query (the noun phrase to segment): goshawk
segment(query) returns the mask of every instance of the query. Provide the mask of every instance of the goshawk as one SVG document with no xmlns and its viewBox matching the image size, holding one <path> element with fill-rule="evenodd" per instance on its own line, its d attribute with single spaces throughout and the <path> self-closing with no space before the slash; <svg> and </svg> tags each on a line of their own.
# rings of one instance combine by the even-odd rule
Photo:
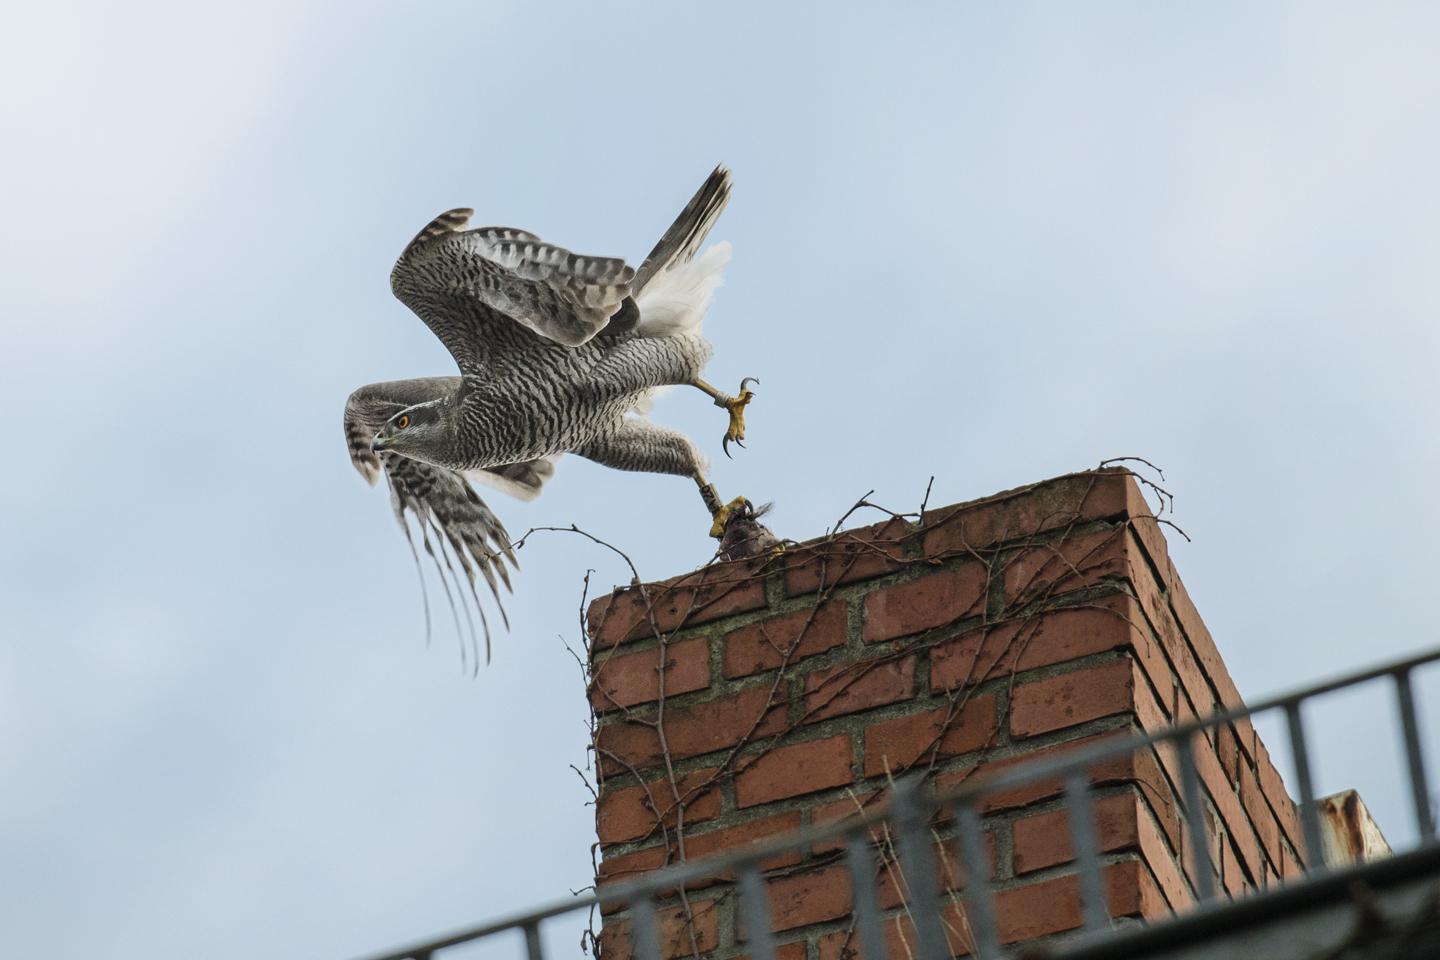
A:
<svg viewBox="0 0 1440 960">
<path fill-rule="evenodd" d="M 689 438 L 646 417 L 656 394 L 676 385 L 695 385 L 731 414 L 724 444 L 744 438 L 743 408 L 753 397 L 748 378 L 732 398 L 699 379 L 713 348 L 701 336 L 701 323 L 732 251 L 726 242 L 696 253 L 730 198 L 730 172 L 718 166 L 637 270 L 620 259 L 577 255 L 521 230 L 501 227 L 466 229 L 473 210 L 454 209 L 432 220 L 404 249 L 391 274 L 392 290 L 448 348 L 461 374 L 372 384 L 356 390 L 346 402 L 344 427 L 352 463 L 372 486 L 384 471 L 396 516 L 415 553 L 407 512 L 417 519 L 424 547 L 438 565 L 453 552 L 474 597 L 477 571 L 499 602 L 498 582 L 511 586 L 505 563 L 516 564 L 506 529 L 468 482 L 474 480 L 527 501 L 539 495 L 560 457 L 569 452 L 619 470 L 674 474 L 694 479 L 714 520 L 711 535 L 722 538 L 727 522 L 750 510 L 743 497 L 724 505 L 704 474 L 705 460 Z"/>
</svg>

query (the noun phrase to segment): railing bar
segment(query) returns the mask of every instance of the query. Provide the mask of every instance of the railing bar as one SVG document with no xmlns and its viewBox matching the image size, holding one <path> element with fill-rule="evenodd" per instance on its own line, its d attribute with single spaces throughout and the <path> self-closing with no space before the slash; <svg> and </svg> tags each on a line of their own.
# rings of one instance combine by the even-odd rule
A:
<svg viewBox="0 0 1440 960">
<path fill-rule="evenodd" d="M 1411 684 L 1410 672 L 1407 668 L 1394 673 L 1406 749 L 1416 820 L 1422 843 L 1432 843 L 1435 839 L 1435 827 Z"/>
<path fill-rule="evenodd" d="M 972 934 L 975 938 L 977 953 L 981 960 L 998 960 L 1002 957 L 991 887 L 988 879 L 989 863 L 985 850 L 982 821 L 975 805 L 967 803 L 958 807 L 955 812 L 960 852 L 966 879 L 966 894 L 965 905 Z"/>
<path fill-rule="evenodd" d="M 1099 859 L 1099 847 L 1094 820 L 1094 813 L 1088 778 L 1084 771 L 1074 771 L 1067 779 L 1066 786 L 1072 847 L 1078 865 L 1081 899 L 1086 929 L 1091 932 L 1101 932 L 1109 929 L 1109 918 Z"/>
<path fill-rule="evenodd" d="M 543 949 L 540 936 L 539 921 L 534 921 L 523 925 L 525 936 L 527 952 L 527 960 L 544 960 Z"/>
<path fill-rule="evenodd" d="M 632 942 L 640 960 L 660 960 L 661 954 L 654 905 L 649 895 L 647 894 L 639 897 L 630 904 Z"/>
<path fill-rule="evenodd" d="M 1300 811 L 1306 849 L 1304 860 L 1308 871 L 1315 872 L 1325 870 L 1325 865 L 1318 811 L 1316 807 L 1308 754 L 1300 708 L 1300 701 L 1286 704 L 1287 723 L 1296 773 L 1297 788 L 1300 795 Z"/>
<path fill-rule="evenodd" d="M 1204 904 L 1215 896 L 1214 868 L 1210 859 L 1206 815 L 1199 777 L 1194 755 L 1193 739 L 1192 735 L 1176 740 L 1177 761 L 1180 767 L 1185 808 L 1185 815 L 1195 874 L 1193 878 L 1197 900 Z"/>
<path fill-rule="evenodd" d="M 1440 649 L 1432 651 L 1409 658 L 1375 667 L 1361 673 L 1338 678 L 1318 684 L 1290 694 L 1273 698 L 1258 705 L 1252 709 L 1260 710 L 1283 706 L 1349 686 L 1369 681 L 1402 670 L 1408 671 L 1425 664 L 1440 660 Z"/>
<path fill-rule="evenodd" d="M 758 865 L 750 865 L 741 871 L 739 881 L 741 909 L 745 924 L 750 956 L 753 960 L 775 960 L 776 952 L 765 882 Z"/>
<path fill-rule="evenodd" d="M 950 954 L 940 913 L 940 902 L 936 880 L 936 865 L 931 836 L 919 798 L 919 783 L 912 780 L 897 784 L 891 803 L 892 821 L 897 832 L 899 857 L 909 895 L 910 912 L 916 931 L 920 960 L 949 960 Z"/>
<path fill-rule="evenodd" d="M 875 860 L 868 833 L 852 837 L 849 843 L 847 859 L 851 877 L 856 923 L 860 931 L 863 960 L 888 960 L 881 917 L 879 912 L 875 876 Z"/>
</svg>

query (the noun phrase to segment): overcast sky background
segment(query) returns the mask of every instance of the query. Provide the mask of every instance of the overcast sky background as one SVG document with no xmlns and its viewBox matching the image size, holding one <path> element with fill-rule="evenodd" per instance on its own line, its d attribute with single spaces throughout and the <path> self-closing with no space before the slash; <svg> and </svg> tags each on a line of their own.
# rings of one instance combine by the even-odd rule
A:
<svg viewBox="0 0 1440 960">
<path fill-rule="evenodd" d="M 0 952 L 14 956 L 338 960 L 547 900 L 589 882 L 593 816 L 571 764 L 585 762 L 582 678 L 569 654 L 586 569 L 603 590 L 629 576 L 603 551 L 561 534 L 531 542 L 493 665 L 470 679 L 443 619 L 427 649 L 415 571 L 382 491 L 368 489 L 347 461 L 339 420 L 348 391 L 366 382 L 453 372 L 449 355 L 388 291 L 388 271 L 407 239 L 440 210 L 473 205 L 479 222 L 520 226 L 577 251 L 639 260 L 717 161 L 734 167 L 735 195 L 715 234 L 736 250 L 706 329 L 717 348 L 709 379 L 726 388 L 758 375 L 747 452 L 720 457 L 724 417 L 695 390 L 672 393 L 655 412 L 709 449 L 721 493 L 777 501 L 772 526 L 796 540 L 819 535 L 861 495 L 913 510 L 934 474 L 933 505 L 962 501 L 1129 454 L 1163 465 L 1189 545 L 1171 537 L 1175 561 L 1244 695 L 1255 698 L 1435 643 L 1440 410 L 1440 8 L 1423 4 L 913 4 L 905 6 L 710 4 L 9 2 L 0 11 L 0 382 L 6 413 L 0 547 Z M 625 548 L 651 579 L 697 567 L 714 549 L 694 486 L 675 478 L 618 474 L 569 457 L 544 497 L 529 505 L 487 495 L 512 531 L 574 523 Z M 1323 791 L 1359 786 L 1392 840 L 1413 834 L 1396 777 L 1387 703 L 1378 695 L 1349 697 L 1314 717 Z M 577 926 L 555 930 L 556 955 L 574 955 Z"/>
</svg>

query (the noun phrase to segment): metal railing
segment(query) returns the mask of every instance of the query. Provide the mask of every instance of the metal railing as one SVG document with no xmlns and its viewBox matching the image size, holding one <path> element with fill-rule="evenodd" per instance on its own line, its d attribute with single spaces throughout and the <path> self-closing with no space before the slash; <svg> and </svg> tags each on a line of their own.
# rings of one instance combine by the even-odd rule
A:
<svg viewBox="0 0 1440 960">
<path fill-rule="evenodd" d="M 887 955 L 877 891 L 873 826 L 888 825 L 908 887 L 908 909 L 914 925 L 918 960 L 943 960 L 952 956 L 942 918 L 942 900 L 934 869 L 935 841 L 929 825 L 936 813 L 952 812 L 966 881 L 964 898 L 975 954 L 984 960 L 1004 957 L 982 831 L 981 801 L 988 795 L 1047 780 L 1063 781 L 1083 915 L 1083 945 L 1092 946 L 1103 938 L 1120 939 L 1126 934 L 1113 928 L 1106 898 L 1087 769 L 1100 762 L 1171 744 L 1180 773 L 1180 798 L 1187 823 L 1203 823 L 1204 788 L 1194 758 L 1193 738 L 1211 729 L 1269 711 L 1284 711 L 1292 750 L 1308 874 L 1324 872 L 1320 819 L 1316 804 L 1301 707 L 1309 699 L 1387 676 L 1392 678 L 1404 741 L 1414 814 L 1422 847 L 1435 843 L 1435 828 L 1410 675 L 1419 666 L 1440 660 L 1439 649 L 1246 707 L 1228 710 L 1150 734 L 1109 737 L 1103 742 L 977 776 L 948 791 L 930 794 L 913 781 L 899 781 L 884 809 L 831 824 L 809 827 L 729 852 L 660 869 L 633 880 L 609 884 L 592 894 L 562 900 L 526 913 L 369 958 L 373 960 L 429 960 L 443 949 L 516 929 L 523 930 L 528 960 L 544 960 L 539 925 L 549 918 L 594 907 L 628 906 L 634 954 L 641 960 L 661 960 L 662 952 L 654 898 L 691 882 L 738 872 L 741 916 L 749 933 L 749 954 L 756 960 L 774 960 L 776 948 L 761 863 L 781 854 L 804 850 L 817 841 L 843 839 L 852 887 L 854 919 L 864 960 L 885 960 Z M 1193 892 L 1202 909 L 1216 897 L 1215 873 L 1205 829 L 1189 829 Z"/>
</svg>

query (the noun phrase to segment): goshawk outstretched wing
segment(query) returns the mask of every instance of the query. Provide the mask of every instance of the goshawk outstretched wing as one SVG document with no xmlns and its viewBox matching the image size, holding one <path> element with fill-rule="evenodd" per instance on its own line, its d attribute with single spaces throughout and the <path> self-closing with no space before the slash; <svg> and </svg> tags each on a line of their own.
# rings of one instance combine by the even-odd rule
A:
<svg viewBox="0 0 1440 960">
<path fill-rule="evenodd" d="M 606 327 L 618 312 L 626 319 L 639 319 L 632 299 L 623 314 L 635 271 L 620 259 L 577 255 L 521 230 L 501 227 L 465 229 L 473 210 L 462 208 L 443 213 L 423 229 L 403 251 L 390 277 L 394 294 L 423 320 L 453 355 L 463 374 L 479 373 L 494 341 L 496 325 L 514 322 L 547 339 L 572 347 L 582 345 Z"/>
<path fill-rule="evenodd" d="M 414 517 L 421 533 L 421 545 L 435 563 L 453 608 L 455 600 L 445 579 L 447 569 L 458 585 L 458 576 L 450 557 L 453 552 L 480 614 L 489 659 L 490 638 L 488 624 L 476 590 L 477 574 L 485 580 L 508 626 L 498 585 L 511 589 L 506 562 L 518 569 L 508 533 L 498 518 L 467 481 L 467 476 L 526 499 L 533 498 L 555 470 L 553 458 L 506 465 L 465 475 L 429 463 L 371 449 L 371 442 L 381 425 L 404 409 L 454 392 L 459 384 L 459 377 L 433 377 L 373 384 L 357 389 L 346 402 L 344 428 L 352 463 L 373 487 L 383 472 L 390 490 L 392 506 L 418 564 L 419 560 L 407 514 Z M 427 624 L 430 613 L 426 598 Z"/>
</svg>

